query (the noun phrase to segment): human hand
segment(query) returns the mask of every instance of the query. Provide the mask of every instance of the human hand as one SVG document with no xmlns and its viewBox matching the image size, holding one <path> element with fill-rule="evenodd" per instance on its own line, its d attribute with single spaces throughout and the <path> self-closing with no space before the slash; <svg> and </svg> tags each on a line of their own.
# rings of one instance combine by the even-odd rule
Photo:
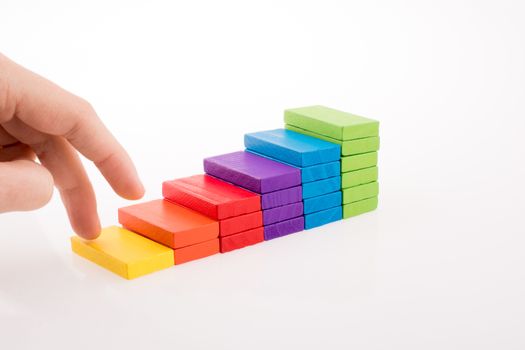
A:
<svg viewBox="0 0 525 350">
<path fill-rule="evenodd" d="M 94 239 L 99 235 L 100 227 L 94 191 L 77 152 L 94 162 L 116 193 L 127 199 L 138 199 L 143 196 L 144 190 L 133 164 L 127 153 L 103 124 L 89 103 L 66 91 L 49 81 L 27 70 L 0 54 L 0 213 L 9 211 L 30 210 L 42 207 L 50 200 L 54 185 L 58 189 L 74 230 L 77 234 L 87 239 Z M 37 157 L 40 163 L 34 162 Z"/>
</svg>

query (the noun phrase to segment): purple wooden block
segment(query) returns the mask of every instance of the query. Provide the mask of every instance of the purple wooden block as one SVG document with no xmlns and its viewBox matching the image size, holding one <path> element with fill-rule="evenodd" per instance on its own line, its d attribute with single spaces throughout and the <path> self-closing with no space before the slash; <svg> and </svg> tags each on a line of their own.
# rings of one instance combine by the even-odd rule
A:
<svg viewBox="0 0 525 350">
<path fill-rule="evenodd" d="M 295 218 L 285 221 L 280 222 L 266 226 L 264 226 L 264 236 L 265 240 L 269 240 L 293 233 L 301 231 L 304 229 L 304 215 L 299 217 Z"/>
<path fill-rule="evenodd" d="M 263 210 L 281 206 L 302 201 L 302 186 L 296 186 L 287 189 L 276 191 L 261 195 L 261 204 Z"/>
<path fill-rule="evenodd" d="M 303 215 L 303 202 L 297 202 L 283 206 L 265 210 L 264 209 L 262 213 L 263 217 L 263 224 L 264 226 L 294 218 Z"/>
<path fill-rule="evenodd" d="M 206 173 L 236 185 L 247 189 L 257 193 L 262 194 L 296 186 L 301 184 L 301 174 L 299 169 L 291 166 L 268 159 L 248 152 L 241 151 L 204 159 L 204 169 Z"/>
</svg>

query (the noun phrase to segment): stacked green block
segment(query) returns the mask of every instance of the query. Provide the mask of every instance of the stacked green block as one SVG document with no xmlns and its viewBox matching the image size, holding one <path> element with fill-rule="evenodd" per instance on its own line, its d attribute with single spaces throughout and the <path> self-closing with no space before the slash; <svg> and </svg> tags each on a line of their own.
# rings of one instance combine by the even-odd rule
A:
<svg viewBox="0 0 525 350">
<path fill-rule="evenodd" d="M 377 165 L 379 145 L 379 121 L 362 117 L 322 106 L 310 106 L 286 110 L 284 117 L 287 129 L 315 137 L 341 145 L 341 169 L 343 200 L 343 218 L 347 218 L 377 209 L 379 188 L 378 183 L 378 169 Z"/>
</svg>

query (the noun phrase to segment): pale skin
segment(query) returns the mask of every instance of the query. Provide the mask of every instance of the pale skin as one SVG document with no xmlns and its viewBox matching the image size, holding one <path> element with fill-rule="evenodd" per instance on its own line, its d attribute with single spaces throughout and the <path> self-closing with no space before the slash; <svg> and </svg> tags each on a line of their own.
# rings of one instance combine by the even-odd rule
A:
<svg viewBox="0 0 525 350">
<path fill-rule="evenodd" d="M 133 164 L 127 153 L 104 125 L 89 103 L 17 64 L 0 54 L 0 213 L 12 211 L 25 211 L 37 209 L 49 203 L 55 186 L 59 192 L 73 229 L 79 236 L 88 239 L 95 239 L 101 230 L 94 190 L 79 157 L 79 153 L 94 163 L 117 194 L 126 199 L 139 199 L 144 195 L 144 189 Z"/>
</svg>

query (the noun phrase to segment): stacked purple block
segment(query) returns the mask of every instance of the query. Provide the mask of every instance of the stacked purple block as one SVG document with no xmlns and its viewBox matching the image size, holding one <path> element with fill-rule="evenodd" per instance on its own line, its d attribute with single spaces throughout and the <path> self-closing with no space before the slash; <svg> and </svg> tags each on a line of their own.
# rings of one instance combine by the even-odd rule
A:
<svg viewBox="0 0 525 350">
<path fill-rule="evenodd" d="M 265 241 L 304 230 L 304 223 L 301 178 L 301 171 L 297 168 L 263 157 L 247 152 L 241 151 L 204 159 L 204 169 L 207 174 L 218 178 L 261 195 L 261 203 L 262 207 Z"/>
</svg>

